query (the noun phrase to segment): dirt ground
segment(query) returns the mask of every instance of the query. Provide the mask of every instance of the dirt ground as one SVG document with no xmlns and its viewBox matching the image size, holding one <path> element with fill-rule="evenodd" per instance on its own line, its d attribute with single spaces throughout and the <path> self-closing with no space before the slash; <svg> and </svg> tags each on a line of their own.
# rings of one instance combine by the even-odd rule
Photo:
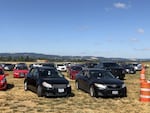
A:
<svg viewBox="0 0 150 113">
<path fill-rule="evenodd" d="M 90 97 L 90 95 L 80 90 L 76 90 L 75 85 L 73 80 L 70 80 L 71 85 L 72 87 L 72 91 L 73 95 L 71 97 L 53 98 L 40 97 L 40 98 L 34 93 L 30 91 L 24 91 L 23 85 L 24 78 L 13 78 L 12 74 L 11 70 L 10 72 L 5 72 L 9 74 L 9 76 L 7 76 L 8 85 L 8 89 L 5 91 L 0 91 L 0 113 L 150 113 L 150 102 L 141 102 L 139 101 L 140 95 L 140 83 L 139 79 L 140 75 L 140 71 L 135 74 L 127 74 L 124 81 L 126 83 L 128 94 L 127 92 L 127 97 L 123 98 L 94 98 Z M 147 79 L 150 78 L 150 72 L 149 69 L 146 73 Z M 67 73 L 62 73 L 64 74 L 66 78 L 67 77 Z"/>
</svg>

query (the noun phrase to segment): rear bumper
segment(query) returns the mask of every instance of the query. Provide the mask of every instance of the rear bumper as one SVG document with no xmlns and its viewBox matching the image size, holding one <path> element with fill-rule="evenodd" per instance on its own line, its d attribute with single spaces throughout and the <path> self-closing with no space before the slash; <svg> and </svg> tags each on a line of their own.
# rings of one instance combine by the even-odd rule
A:
<svg viewBox="0 0 150 113">
<path fill-rule="evenodd" d="M 16 73 L 13 74 L 14 78 L 22 78 L 26 77 L 27 73 L 21 73 L 15 74 Z"/>
</svg>

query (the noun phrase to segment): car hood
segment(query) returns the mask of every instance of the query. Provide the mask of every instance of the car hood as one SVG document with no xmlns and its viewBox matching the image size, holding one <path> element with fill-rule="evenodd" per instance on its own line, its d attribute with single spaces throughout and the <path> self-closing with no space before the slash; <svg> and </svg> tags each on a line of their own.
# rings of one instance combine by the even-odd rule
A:
<svg viewBox="0 0 150 113">
<path fill-rule="evenodd" d="M 92 82 L 94 83 L 107 84 L 123 84 L 123 81 L 120 80 L 115 78 L 107 79 L 109 78 L 100 78 L 98 79 L 93 79 Z"/>
<path fill-rule="evenodd" d="M 44 81 L 51 84 L 68 84 L 69 82 L 69 81 L 62 77 L 58 78 L 42 78 L 42 82 L 44 82 Z"/>
</svg>

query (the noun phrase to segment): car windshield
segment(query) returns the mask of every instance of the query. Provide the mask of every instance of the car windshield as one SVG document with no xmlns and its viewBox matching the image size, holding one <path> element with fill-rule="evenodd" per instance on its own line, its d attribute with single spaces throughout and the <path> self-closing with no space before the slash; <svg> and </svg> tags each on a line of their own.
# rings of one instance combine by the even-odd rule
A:
<svg viewBox="0 0 150 113">
<path fill-rule="evenodd" d="M 120 65 L 116 63 L 104 63 L 104 66 L 107 67 L 120 67 Z"/>
<path fill-rule="evenodd" d="M 40 76 L 43 77 L 47 77 L 50 78 L 48 77 L 52 78 L 56 78 L 63 77 L 61 73 L 54 69 L 41 69 L 39 72 Z"/>
<path fill-rule="evenodd" d="M 0 75 L 3 75 L 4 74 L 3 70 L 0 70 Z"/>
<path fill-rule="evenodd" d="M 62 64 L 57 64 L 57 66 L 65 66 Z"/>
<path fill-rule="evenodd" d="M 82 69 L 83 68 L 78 66 L 74 66 L 73 65 L 72 70 L 81 71 Z"/>
<path fill-rule="evenodd" d="M 26 66 L 17 66 L 16 69 L 19 70 L 28 70 L 28 67 Z"/>
<path fill-rule="evenodd" d="M 90 76 L 98 79 L 101 78 L 115 78 L 109 71 L 105 71 L 95 70 L 91 70 L 90 72 Z"/>
<path fill-rule="evenodd" d="M 5 64 L 5 66 L 12 66 L 12 64 Z"/>
<path fill-rule="evenodd" d="M 124 67 L 129 67 L 130 68 L 134 66 L 129 64 Z"/>
<path fill-rule="evenodd" d="M 42 64 L 43 66 L 54 67 L 55 67 L 54 64 Z"/>
</svg>

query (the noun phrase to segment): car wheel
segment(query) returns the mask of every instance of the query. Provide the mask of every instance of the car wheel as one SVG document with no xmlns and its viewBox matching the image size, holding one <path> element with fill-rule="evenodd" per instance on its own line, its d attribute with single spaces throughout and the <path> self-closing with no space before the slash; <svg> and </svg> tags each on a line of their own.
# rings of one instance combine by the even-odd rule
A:
<svg viewBox="0 0 150 113">
<path fill-rule="evenodd" d="M 28 89 L 28 85 L 26 80 L 24 83 L 24 90 L 27 91 Z"/>
<path fill-rule="evenodd" d="M 37 93 L 38 97 L 42 97 L 42 87 L 39 85 L 37 89 Z"/>
<path fill-rule="evenodd" d="M 91 97 L 95 97 L 95 91 L 93 86 L 91 86 L 90 89 L 90 95 Z"/>
<path fill-rule="evenodd" d="M 77 80 L 75 83 L 75 85 L 77 90 L 79 90 L 79 84 Z"/>
</svg>

